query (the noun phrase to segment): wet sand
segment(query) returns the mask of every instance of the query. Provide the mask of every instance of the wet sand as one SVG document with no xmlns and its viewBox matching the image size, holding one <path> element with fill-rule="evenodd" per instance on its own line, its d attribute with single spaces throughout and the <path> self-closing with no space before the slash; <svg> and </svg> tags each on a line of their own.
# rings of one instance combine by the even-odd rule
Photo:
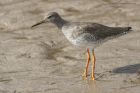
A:
<svg viewBox="0 0 140 93">
<path fill-rule="evenodd" d="M 117 1 L 111 0 L 57 0 L 0 0 L 0 66 L 0 93 L 139 93 L 140 89 L 140 23 L 140 0 L 115 0 Z M 63 35 L 54 25 L 50 24 L 44 24 L 30 30 L 30 26 L 43 19 L 44 15 L 50 11 L 55 11 L 59 13 L 65 19 L 72 21 L 91 22 L 95 22 L 110 26 L 130 26 L 133 28 L 133 32 L 121 37 L 111 40 L 110 40 L 99 47 L 95 50 L 97 59 L 96 64 L 96 81 L 91 81 L 89 75 L 88 80 L 82 80 L 81 74 L 85 66 L 86 62 L 86 58 L 85 49 L 80 49 L 74 46 L 67 41 Z"/>
</svg>

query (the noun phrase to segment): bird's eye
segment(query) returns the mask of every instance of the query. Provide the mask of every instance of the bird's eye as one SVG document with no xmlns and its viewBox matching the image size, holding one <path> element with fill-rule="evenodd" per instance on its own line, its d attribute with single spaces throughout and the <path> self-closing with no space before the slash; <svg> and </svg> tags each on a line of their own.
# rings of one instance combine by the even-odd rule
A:
<svg viewBox="0 0 140 93">
<path fill-rule="evenodd" d="M 48 16 L 48 19 L 52 17 L 53 16 Z"/>
</svg>

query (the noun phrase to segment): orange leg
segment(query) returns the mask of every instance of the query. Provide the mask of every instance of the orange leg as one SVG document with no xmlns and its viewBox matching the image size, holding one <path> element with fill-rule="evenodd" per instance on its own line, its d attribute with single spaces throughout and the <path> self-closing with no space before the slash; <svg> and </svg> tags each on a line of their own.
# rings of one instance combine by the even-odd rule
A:
<svg viewBox="0 0 140 93">
<path fill-rule="evenodd" d="M 96 58 L 95 60 L 94 48 L 92 51 L 92 74 L 91 79 L 94 80 L 95 80 L 95 74 L 94 76 L 95 68 L 95 64 Z"/>
<path fill-rule="evenodd" d="M 86 70 L 86 78 L 88 74 L 88 70 L 90 59 L 90 53 L 88 48 L 87 50 L 87 57 Z"/>
<path fill-rule="evenodd" d="M 82 73 L 83 79 L 86 79 L 88 74 L 88 70 L 90 59 L 90 52 L 88 48 L 87 49 L 87 59 L 86 68 L 83 74 Z"/>
</svg>

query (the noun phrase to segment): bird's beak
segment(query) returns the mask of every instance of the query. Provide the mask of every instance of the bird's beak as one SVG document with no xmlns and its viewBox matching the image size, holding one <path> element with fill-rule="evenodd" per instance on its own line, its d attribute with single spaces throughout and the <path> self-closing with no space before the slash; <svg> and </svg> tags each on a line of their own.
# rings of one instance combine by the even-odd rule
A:
<svg viewBox="0 0 140 93">
<path fill-rule="evenodd" d="M 43 20 L 31 26 L 31 28 L 32 28 L 39 25 L 47 22 L 46 20 Z"/>
</svg>

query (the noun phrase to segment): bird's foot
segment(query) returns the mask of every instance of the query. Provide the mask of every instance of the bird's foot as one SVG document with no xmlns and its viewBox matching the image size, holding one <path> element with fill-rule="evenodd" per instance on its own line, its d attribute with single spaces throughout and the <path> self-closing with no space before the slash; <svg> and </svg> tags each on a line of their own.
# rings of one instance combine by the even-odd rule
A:
<svg viewBox="0 0 140 93">
<path fill-rule="evenodd" d="M 91 80 L 95 80 L 95 77 L 93 76 L 91 76 Z"/>
</svg>

